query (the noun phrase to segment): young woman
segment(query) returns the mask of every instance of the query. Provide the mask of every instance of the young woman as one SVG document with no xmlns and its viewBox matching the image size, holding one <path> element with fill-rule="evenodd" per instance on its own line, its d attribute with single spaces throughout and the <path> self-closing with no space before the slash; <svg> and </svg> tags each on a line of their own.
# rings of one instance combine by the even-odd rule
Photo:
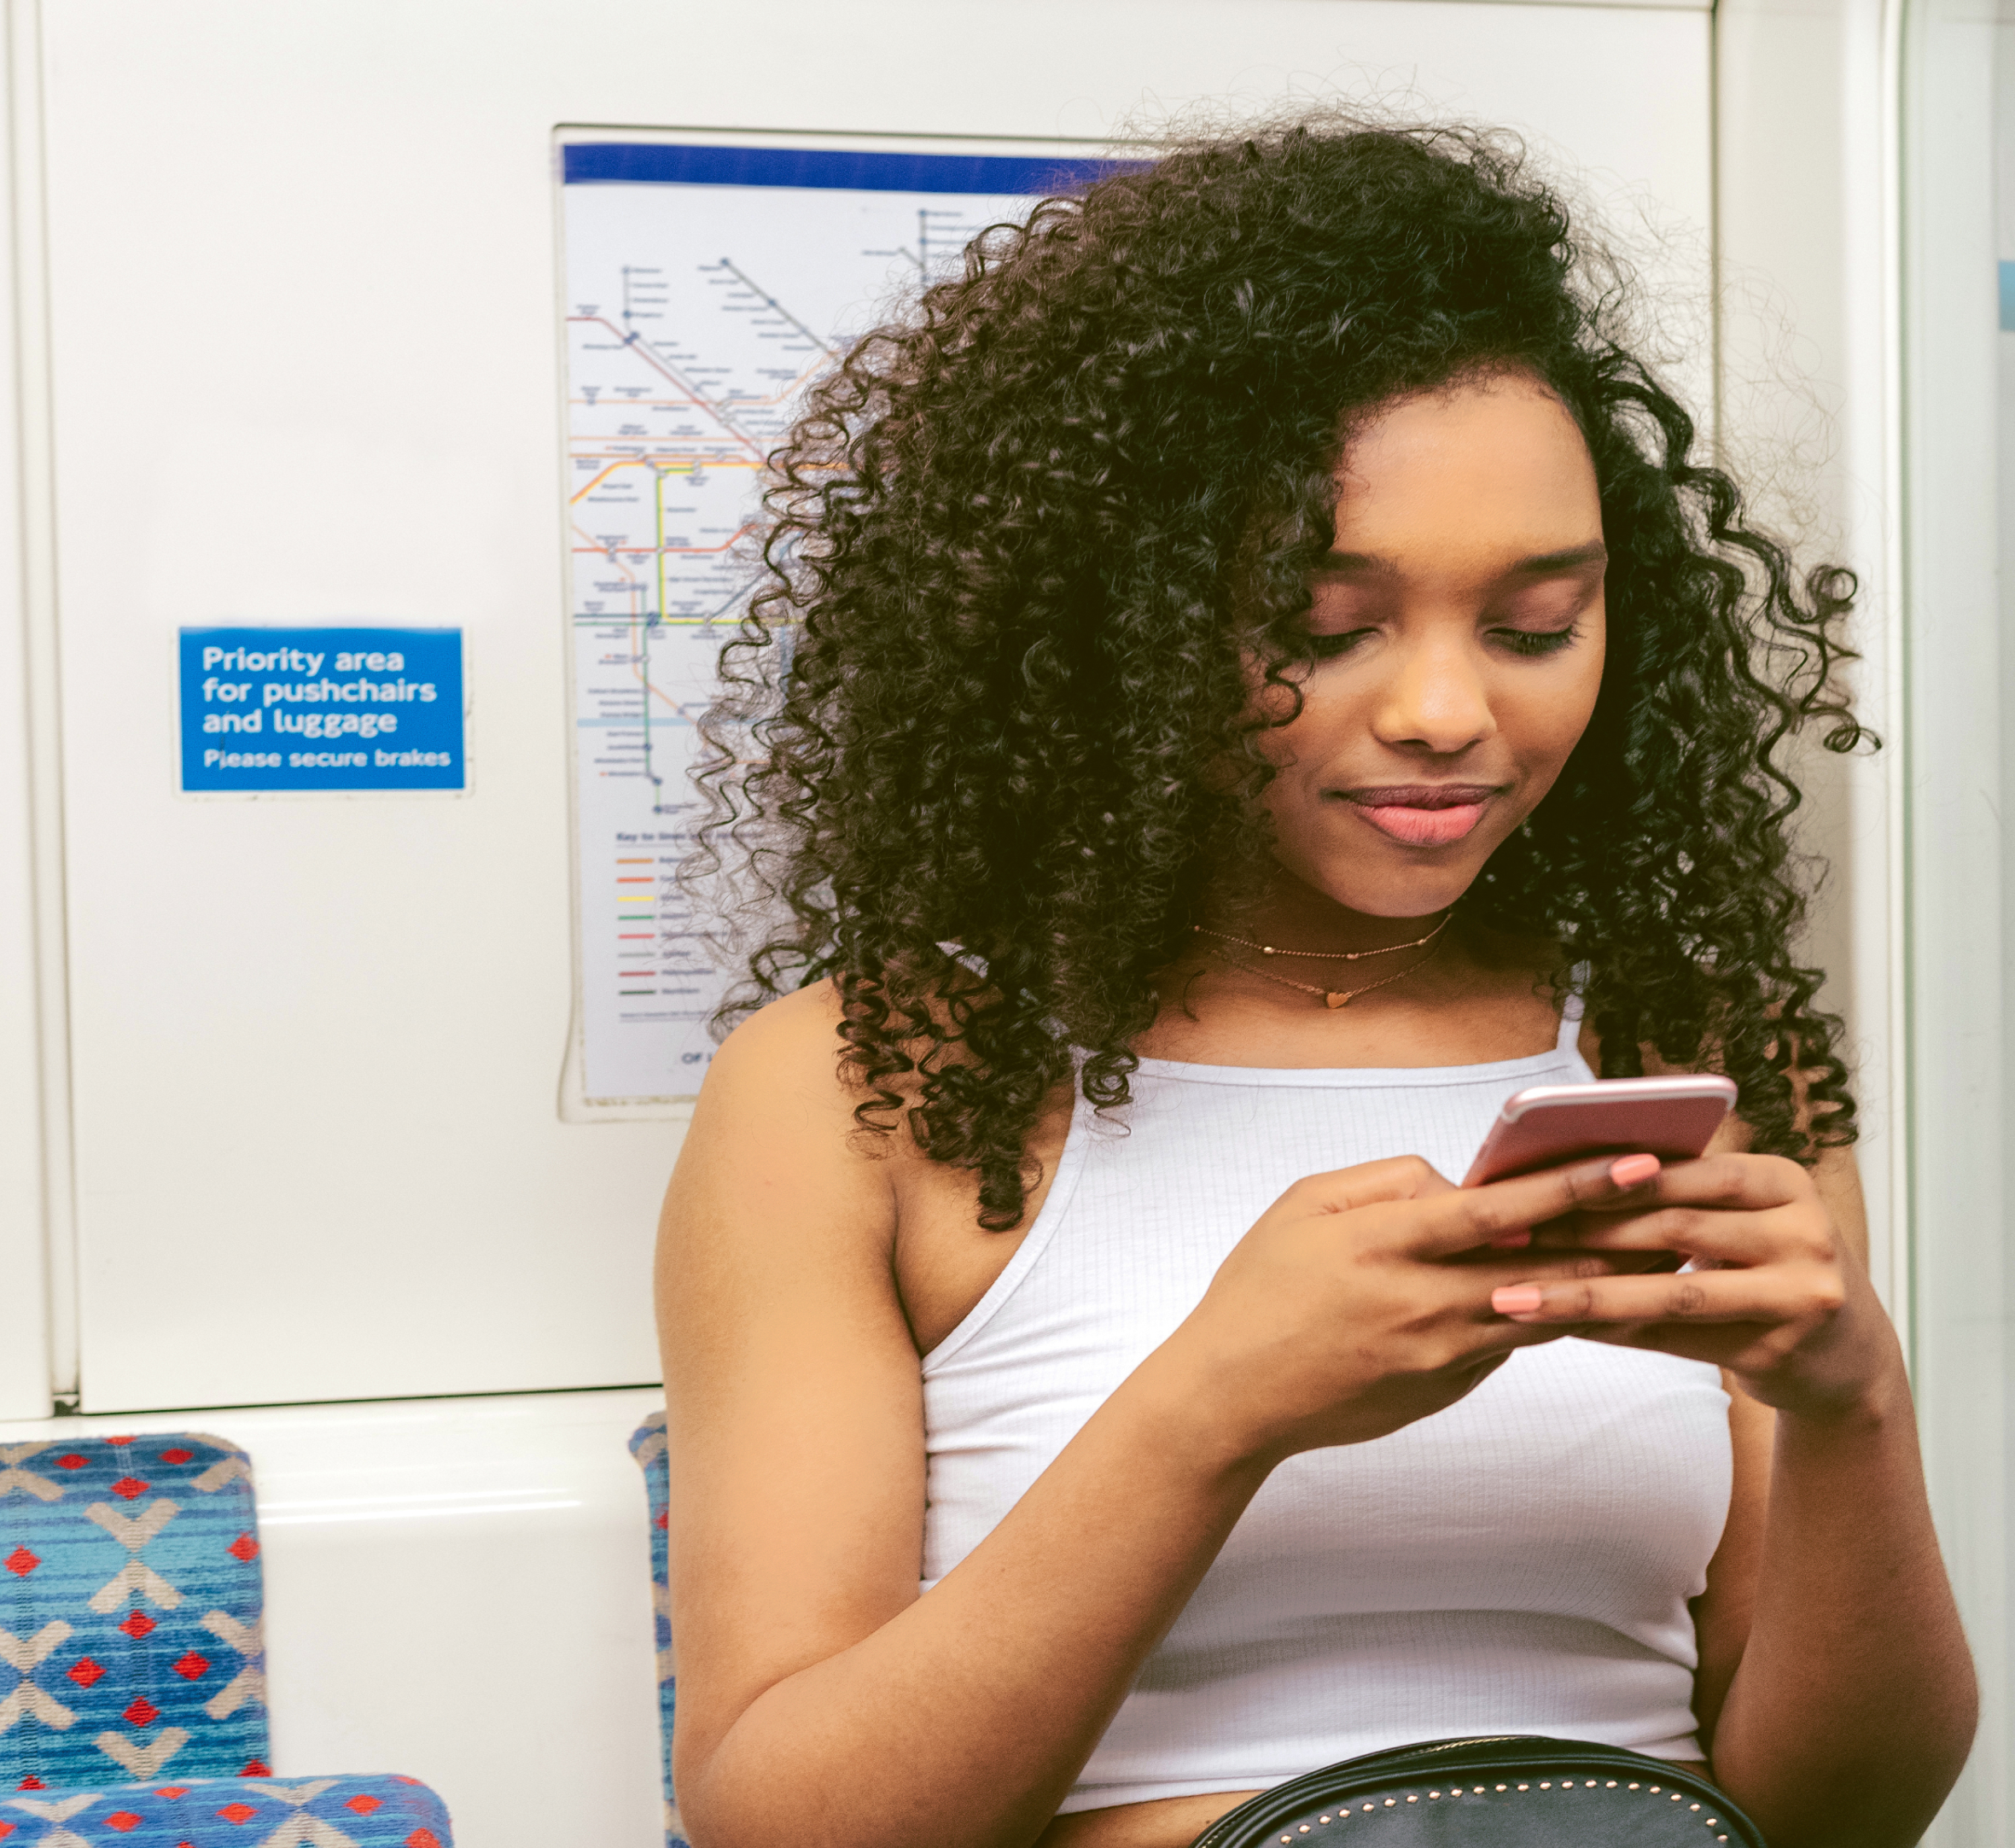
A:
<svg viewBox="0 0 2015 1848">
<path fill-rule="evenodd" d="M 1861 736 L 1832 689 L 1847 574 L 1794 575 L 1616 330 L 1616 293 L 1591 278 L 1556 201 L 1488 137 L 1318 122 L 1184 149 L 999 232 L 823 387 L 779 461 L 768 587 L 716 737 L 753 720 L 760 749 L 722 752 L 712 851 L 742 855 L 774 916 L 749 1012 L 715 1058 L 667 1199 L 659 1285 L 670 1402 L 680 1808 L 697 1848 L 1177 1848 L 1252 1792 L 1358 1752 L 1447 1735 L 1522 1732 L 1597 1740 L 1710 1767 L 1779 1848 L 1911 1843 L 1958 1775 L 1973 1726 L 1973 1682 L 1926 1510 L 1901 1352 L 1866 1279 L 1847 1076 L 1795 950 L 1785 740 L 1813 720 L 1835 749 Z M 1740 1119 L 1700 1161 L 1597 1160 L 1470 1191 L 1454 1187 L 1503 1099 L 1523 1086 L 1664 1068 L 1721 1070 L 1740 1085 Z"/>
</svg>

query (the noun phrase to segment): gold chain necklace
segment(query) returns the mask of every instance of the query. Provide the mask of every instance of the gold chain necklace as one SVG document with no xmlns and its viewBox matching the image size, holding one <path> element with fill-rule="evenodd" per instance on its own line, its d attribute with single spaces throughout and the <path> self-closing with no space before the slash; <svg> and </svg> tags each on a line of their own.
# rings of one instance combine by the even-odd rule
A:
<svg viewBox="0 0 2015 1848">
<path fill-rule="evenodd" d="M 1424 937 L 1404 943 L 1359 952 L 1300 952 L 1281 949 L 1206 928 L 1200 924 L 1192 924 L 1193 932 L 1259 953 L 1266 957 L 1284 956 L 1304 959 L 1329 959 L 1357 960 L 1406 949 L 1423 947 L 1434 941 L 1453 920 L 1453 910 Z"/>
<path fill-rule="evenodd" d="M 1358 996 L 1393 983 L 1424 968 L 1437 952 L 1440 946 L 1436 941 L 1421 959 L 1401 971 L 1359 988 L 1343 991 L 1330 991 L 1321 987 L 1295 981 L 1271 971 L 1241 964 L 1220 949 L 1209 951 L 1229 967 L 1320 999 L 1331 1011 L 1343 1007 Z M 1421 941 L 1426 942 L 1439 934 L 1439 928 Z M 1413 947 L 1417 944 L 1393 947 Z"/>
</svg>

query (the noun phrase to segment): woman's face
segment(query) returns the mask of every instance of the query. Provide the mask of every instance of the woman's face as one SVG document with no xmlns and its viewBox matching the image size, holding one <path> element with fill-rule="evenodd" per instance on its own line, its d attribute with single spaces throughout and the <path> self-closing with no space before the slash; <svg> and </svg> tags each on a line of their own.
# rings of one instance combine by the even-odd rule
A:
<svg viewBox="0 0 2015 1848">
<path fill-rule="evenodd" d="M 1512 374 L 1470 382 L 1375 411 L 1350 437 L 1341 468 L 1335 549 L 1316 572 L 1310 620 L 1316 657 L 1297 719 L 1261 737 L 1278 773 L 1263 798 L 1276 823 L 1276 858 L 1303 883 L 1362 914 L 1414 918 L 1451 905 L 1551 787 L 1594 711 L 1604 659 L 1604 552 L 1597 480 L 1583 437 L 1563 405 L 1528 375 Z"/>
</svg>

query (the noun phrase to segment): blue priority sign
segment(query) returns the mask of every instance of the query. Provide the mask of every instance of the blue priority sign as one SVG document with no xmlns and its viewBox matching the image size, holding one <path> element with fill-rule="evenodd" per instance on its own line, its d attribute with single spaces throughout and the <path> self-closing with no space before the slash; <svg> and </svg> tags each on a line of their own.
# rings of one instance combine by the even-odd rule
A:
<svg viewBox="0 0 2015 1848">
<path fill-rule="evenodd" d="M 455 790 L 466 787 L 461 631 L 454 628 L 222 627 L 180 630 L 181 787 L 189 792 Z"/>
</svg>

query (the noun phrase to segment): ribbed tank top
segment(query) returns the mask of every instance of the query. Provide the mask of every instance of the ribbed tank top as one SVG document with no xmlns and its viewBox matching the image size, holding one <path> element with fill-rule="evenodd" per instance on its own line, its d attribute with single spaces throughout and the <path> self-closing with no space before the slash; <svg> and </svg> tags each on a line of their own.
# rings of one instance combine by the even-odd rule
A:
<svg viewBox="0 0 2015 1848">
<path fill-rule="evenodd" d="M 1359 1753 L 1443 1736 L 1523 1732 L 1595 1740 L 1669 1758 L 1699 1758 L 1691 1703 L 1698 1651 L 1690 1612 L 1727 1515 L 1732 1467 L 1727 1398 L 1715 1367 L 1568 1338 L 1520 1351 L 1458 1404 L 1374 1442 L 1297 1454 L 1272 1472 L 1135 1683 L 1065 1802 L 1064 1813 L 1192 1793 L 1262 1788 Z M 1279 1070 L 1142 1060 L 1127 1109 L 1102 1121 L 1080 1096 L 1045 1206 L 997 1281 L 923 1364 L 928 1464 L 923 1586 L 926 1593 L 985 1537 L 1121 1381 L 1193 1309 L 1222 1260 L 1259 1215 L 1296 1178 L 1410 1152 L 1459 1180 L 1505 1098 L 1532 1083 L 1585 1081 L 1591 1075 L 1575 1047 L 1581 1006 L 1569 1000 L 1555 1051 L 1532 1058 L 1453 1068 Z"/>
</svg>

